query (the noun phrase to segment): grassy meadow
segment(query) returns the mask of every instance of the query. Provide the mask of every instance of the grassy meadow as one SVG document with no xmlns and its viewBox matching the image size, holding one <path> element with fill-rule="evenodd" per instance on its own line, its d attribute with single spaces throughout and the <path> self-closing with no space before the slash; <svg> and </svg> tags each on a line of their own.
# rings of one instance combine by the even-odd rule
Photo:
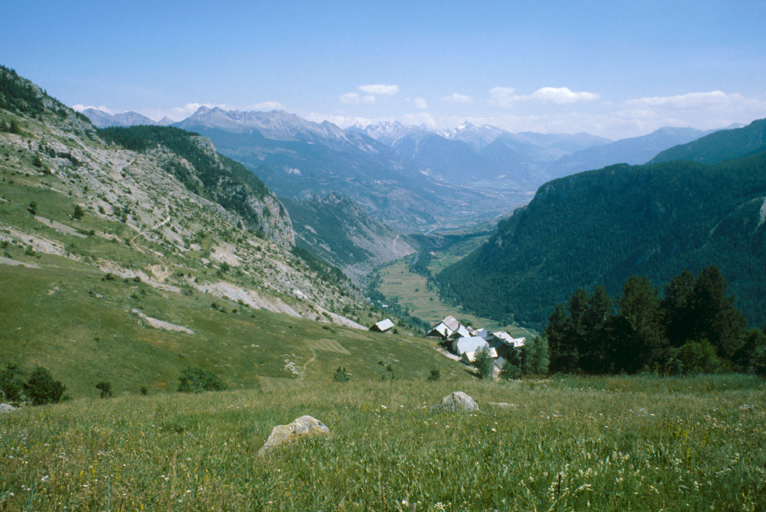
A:
<svg viewBox="0 0 766 512">
<path fill-rule="evenodd" d="M 451 315 L 461 321 L 468 321 L 476 327 L 484 327 L 490 330 L 504 330 L 517 337 L 523 337 L 536 334 L 533 330 L 528 330 L 512 325 L 503 325 L 493 320 L 477 316 L 442 302 L 439 297 L 437 289 L 429 289 L 427 281 L 423 276 L 410 271 L 408 260 L 398 260 L 379 269 L 380 281 L 378 289 L 389 300 L 396 299 L 399 305 L 408 308 L 411 315 L 423 319 L 433 326 L 446 316 Z M 433 276 L 444 266 L 457 260 L 454 256 L 448 255 L 441 259 L 434 259 L 429 266 Z"/>
<path fill-rule="evenodd" d="M 644 377 L 568 378 L 500 384 L 471 379 L 391 381 L 352 379 L 349 383 L 317 382 L 305 388 L 285 388 L 269 392 L 246 390 L 190 395 L 176 393 L 97 399 L 79 399 L 57 405 L 23 409 L 0 415 L 0 510 L 277 510 L 408 511 L 516 510 L 559 511 L 582 510 L 763 510 L 766 505 L 766 385 L 752 377 L 723 375 L 681 379 Z M 285 424 L 306 413 L 328 425 L 331 435 L 296 442 L 262 458 L 255 455 L 275 424 Z M 482 413 L 430 413 L 429 407 L 458 388 L 476 398 Z M 498 407 L 490 402 L 507 402 L 511 407 Z"/>
</svg>

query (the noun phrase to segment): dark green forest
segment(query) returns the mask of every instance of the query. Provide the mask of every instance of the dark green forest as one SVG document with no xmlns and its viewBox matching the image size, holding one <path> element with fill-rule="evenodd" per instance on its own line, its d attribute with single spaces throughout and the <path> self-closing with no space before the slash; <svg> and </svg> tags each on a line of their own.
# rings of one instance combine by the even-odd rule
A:
<svg viewBox="0 0 766 512">
<path fill-rule="evenodd" d="M 748 329 L 746 319 L 734 303 L 734 297 L 727 294 L 727 283 L 716 266 L 708 266 L 697 276 L 685 270 L 665 285 L 662 296 L 646 277 L 631 276 L 623 285 L 622 295 L 614 300 L 608 295 L 604 286 L 599 286 L 590 294 L 581 288 L 571 295 L 566 306 L 558 304 L 551 315 L 545 332 L 551 351 L 550 372 L 600 374 L 633 373 L 648 371 L 665 375 L 738 371 L 766 375 L 766 337 L 762 329 Z"/>
<path fill-rule="evenodd" d="M 506 322 L 514 320 L 542 328 L 556 304 L 564 301 L 580 287 L 591 293 L 601 284 L 610 295 L 616 295 L 630 275 L 645 275 L 653 286 L 660 286 L 685 270 L 697 274 L 710 265 L 715 265 L 727 281 L 750 325 L 761 325 L 766 322 L 766 225 L 766 156 L 766 152 L 713 165 L 678 161 L 642 166 L 617 165 L 552 181 L 540 188 L 531 203 L 499 223 L 496 233 L 483 246 L 436 276 L 443 285 L 442 293 L 449 299 L 479 314 Z"/>
</svg>

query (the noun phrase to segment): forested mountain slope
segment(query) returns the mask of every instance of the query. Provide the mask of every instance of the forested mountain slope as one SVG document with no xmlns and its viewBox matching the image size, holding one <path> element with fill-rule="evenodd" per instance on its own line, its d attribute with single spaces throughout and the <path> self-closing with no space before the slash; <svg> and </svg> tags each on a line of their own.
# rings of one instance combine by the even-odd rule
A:
<svg viewBox="0 0 766 512">
<path fill-rule="evenodd" d="M 466 307 L 480 314 L 500 319 L 544 324 L 556 303 L 563 302 L 580 286 L 591 290 L 603 283 L 610 294 L 615 295 L 630 274 L 647 275 L 656 287 L 687 269 L 695 273 L 712 264 L 718 266 L 750 322 L 759 326 L 766 321 L 763 293 L 766 283 L 766 171 L 766 152 L 713 165 L 686 162 L 677 162 L 640 166 L 617 165 L 556 180 L 541 187 L 531 203 L 500 223 L 494 236 L 478 250 L 440 274 L 439 279 L 447 285 L 445 292 Z"/>
<path fill-rule="evenodd" d="M 754 121 L 750 124 L 741 128 L 718 131 L 688 143 L 672 147 L 656 155 L 649 163 L 656 163 L 681 160 L 709 163 L 716 163 L 735 158 L 752 155 L 762 151 L 766 150 L 766 119 Z"/>
</svg>

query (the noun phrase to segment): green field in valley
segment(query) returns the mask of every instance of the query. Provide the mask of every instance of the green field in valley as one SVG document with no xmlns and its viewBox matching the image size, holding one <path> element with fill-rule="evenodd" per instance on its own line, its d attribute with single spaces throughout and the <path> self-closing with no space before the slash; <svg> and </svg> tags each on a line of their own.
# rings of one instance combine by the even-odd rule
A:
<svg viewBox="0 0 766 512">
<path fill-rule="evenodd" d="M 437 290 L 430 287 L 425 277 L 410 271 L 408 260 L 399 260 L 379 269 L 380 283 L 378 289 L 388 300 L 396 300 L 400 306 L 408 308 L 411 315 L 434 325 L 446 316 L 451 315 L 463 323 L 469 322 L 475 327 L 479 328 L 483 327 L 492 330 L 505 330 L 515 337 L 526 337 L 536 334 L 534 330 L 528 330 L 516 325 L 503 325 L 493 320 L 479 317 L 455 307 L 444 303 L 440 300 Z M 442 259 L 434 259 L 428 267 L 433 275 L 437 274 L 441 267 L 448 265 L 455 260 L 454 256 L 447 255 Z"/>
</svg>

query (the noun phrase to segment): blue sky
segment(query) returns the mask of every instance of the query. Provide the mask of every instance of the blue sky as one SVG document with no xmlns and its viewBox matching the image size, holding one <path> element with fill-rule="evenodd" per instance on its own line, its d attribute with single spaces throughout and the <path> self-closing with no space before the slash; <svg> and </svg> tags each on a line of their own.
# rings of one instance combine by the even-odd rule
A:
<svg viewBox="0 0 766 512">
<path fill-rule="evenodd" d="M 70 106 L 98 106 L 112 113 L 134 110 L 156 120 L 166 115 L 179 121 L 202 105 L 244 110 L 282 109 L 316 121 L 329 120 L 344 127 L 354 122 L 397 121 L 449 129 L 464 122 L 491 124 L 515 132 L 575 133 L 582 131 L 613 138 L 642 135 L 663 126 L 719 127 L 766 118 L 766 1 L 599 1 L 584 3 L 565 1 L 396 1 L 255 2 L 141 1 L 5 1 L 0 9 L 4 21 L 0 36 L 0 63 L 30 79 Z"/>
</svg>

